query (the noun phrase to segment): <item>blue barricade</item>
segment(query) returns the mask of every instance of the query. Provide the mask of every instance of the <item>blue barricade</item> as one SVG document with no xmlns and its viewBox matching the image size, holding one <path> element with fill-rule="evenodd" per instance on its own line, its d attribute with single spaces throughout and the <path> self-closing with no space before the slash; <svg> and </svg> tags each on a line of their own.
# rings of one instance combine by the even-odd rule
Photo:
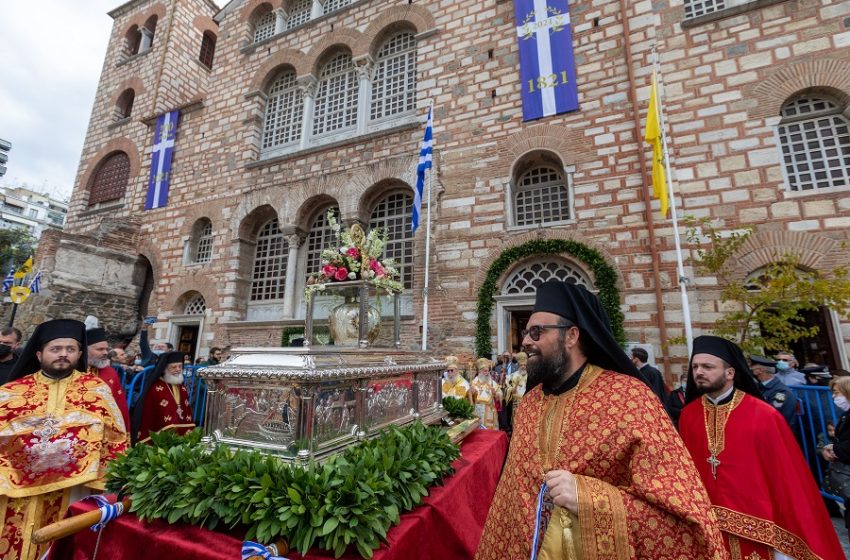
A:
<svg viewBox="0 0 850 560">
<path fill-rule="evenodd" d="M 148 373 L 154 369 L 154 366 L 149 366 L 138 372 L 137 372 L 128 385 L 126 389 L 126 393 L 128 405 L 132 408 L 136 404 L 135 402 L 138 398 L 140 392 L 143 387 L 145 379 Z"/>
<path fill-rule="evenodd" d="M 827 492 L 823 489 L 824 478 L 827 472 L 826 468 L 828 464 L 821 456 L 817 446 L 829 443 L 827 428 L 827 423 L 836 425 L 841 415 L 834 405 L 829 387 L 821 386 L 801 386 L 793 385 L 788 387 L 798 399 L 797 434 L 804 456 L 817 483 L 823 496 L 839 503 L 844 503 L 843 499 Z"/>
</svg>

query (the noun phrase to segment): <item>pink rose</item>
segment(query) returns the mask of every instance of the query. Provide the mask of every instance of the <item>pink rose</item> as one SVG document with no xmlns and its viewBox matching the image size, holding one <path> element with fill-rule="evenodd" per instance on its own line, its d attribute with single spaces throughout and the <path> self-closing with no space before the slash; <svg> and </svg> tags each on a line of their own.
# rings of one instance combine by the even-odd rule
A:
<svg viewBox="0 0 850 560">
<path fill-rule="evenodd" d="M 348 271 L 345 267 L 341 267 L 336 270 L 334 277 L 337 281 L 342 281 L 347 279 L 348 275 Z"/>
<path fill-rule="evenodd" d="M 371 260 L 370 267 L 377 277 L 381 277 L 385 275 L 385 271 L 381 263 L 376 260 Z"/>
<path fill-rule="evenodd" d="M 351 257 L 356 259 L 360 257 L 360 251 L 355 247 L 351 247 L 346 252 L 347 256 Z"/>
<path fill-rule="evenodd" d="M 330 264 L 328 264 L 322 267 L 322 275 L 329 278 L 333 277 L 337 269 L 336 267 Z"/>
</svg>

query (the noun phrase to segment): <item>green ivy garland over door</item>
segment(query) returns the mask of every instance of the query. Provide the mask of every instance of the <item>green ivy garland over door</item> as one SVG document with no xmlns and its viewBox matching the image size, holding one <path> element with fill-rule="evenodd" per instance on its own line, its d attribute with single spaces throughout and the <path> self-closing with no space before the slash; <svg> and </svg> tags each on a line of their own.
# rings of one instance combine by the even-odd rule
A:
<svg viewBox="0 0 850 560">
<path fill-rule="evenodd" d="M 611 321 L 615 338 L 621 344 L 625 344 L 625 334 L 623 326 L 624 317 L 620 307 L 620 294 L 616 286 L 617 274 L 613 267 L 609 265 L 598 251 L 576 241 L 561 239 L 541 239 L 527 242 L 521 245 L 507 249 L 493 262 L 479 291 L 478 296 L 475 348 L 477 356 L 490 356 L 492 352 L 490 321 L 497 289 L 498 278 L 515 262 L 533 256 L 567 253 L 588 265 L 593 272 L 598 295 Z"/>
</svg>

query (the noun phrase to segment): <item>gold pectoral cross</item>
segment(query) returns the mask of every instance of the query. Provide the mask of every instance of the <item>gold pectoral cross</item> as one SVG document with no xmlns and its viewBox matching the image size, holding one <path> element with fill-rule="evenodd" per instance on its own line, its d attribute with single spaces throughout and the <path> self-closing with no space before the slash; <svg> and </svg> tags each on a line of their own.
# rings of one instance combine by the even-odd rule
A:
<svg viewBox="0 0 850 560">
<path fill-rule="evenodd" d="M 716 479 L 717 468 L 721 463 L 713 452 L 710 457 L 706 460 L 711 466 L 713 478 Z"/>
</svg>

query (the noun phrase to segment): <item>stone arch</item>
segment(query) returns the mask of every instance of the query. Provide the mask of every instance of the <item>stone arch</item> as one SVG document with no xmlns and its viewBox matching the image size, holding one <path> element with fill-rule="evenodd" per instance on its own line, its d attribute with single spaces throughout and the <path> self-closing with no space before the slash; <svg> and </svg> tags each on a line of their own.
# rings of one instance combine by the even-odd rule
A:
<svg viewBox="0 0 850 560">
<path fill-rule="evenodd" d="M 86 168 L 80 178 L 78 184 L 77 191 L 87 195 L 89 190 L 91 180 L 100 163 L 111 153 L 120 151 L 126 153 L 128 157 L 130 165 L 130 170 L 127 188 L 129 190 L 134 181 L 138 176 L 140 172 L 140 156 L 135 144 L 128 138 L 124 137 L 111 140 L 93 156 L 87 159 Z"/>
<path fill-rule="evenodd" d="M 388 188 L 393 188 L 402 184 L 412 191 L 416 181 L 416 167 L 418 163 L 418 157 L 399 157 L 388 159 L 359 169 L 351 177 L 346 184 L 344 190 L 346 197 L 340 199 L 340 209 L 344 217 L 351 217 L 358 216 L 362 219 L 368 218 L 369 213 L 376 200 L 382 196 Z"/>
<path fill-rule="evenodd" d="M 412 27 L 418 35 L 436 28 L 436 22 L 430 11 L 422 5 L 416 4 L 390 7 L 377 15 L 363 32 L 362 40 L 364 44 L 358 46 L 358 50 L 372 53 L 373 55 L 386 35 L 402 27 Z"/>
<path fill-rule="evenodd" d="M 401 179 L 395 178 L 386 178 L 373 183 L 363 194 L 359 200 L 356 216 L 365 223 L 368 223 L 372 210 L 379 201 L 393 192 L 402 191 L 413 193 L 414 189 L 411 184 Z M 346 217 L 346 215 L 342 209 L 343 217 Z"/>
<path fill-rule="evenodd" d="M 200 204 L 192 205 L 187 209 L 184 215 L 184 219 L 181 230 L 181 235 L 186 236 L 191 235 L 195 224 L 201 219 L 206 218 L 212 223 L 214 232 L 221 226 L 221 209 L 220 205 L 213 201 L 209 201 Z"/>
<path fill-rule="evenodd" d="M 329 51 L 337 47 L 343 47 L 350 51 L 354 60 L 368 54 L 368 46 L 366 50 L 362 49 L 363 42 L 361 33 L 353 29 L 343 28 L 339 28 L 325 35 L 316 43 L 312 47 L 306 57 L 306 62 L 309 69 L 306 73 L 318 76 L 320 66 L 325 60 Z"/>
<path fill-rule="evenodd" d="M 339 206 L 339 201 L 331 195 L 326 193 L 319 193 L 307 199 L 303 203 L 296 211 L 292 221 L 295 226 L 302 231 L 309 232 L 318 214 L 319 209 L 327 209 L 328 207 Z"/>
<path fill-rule="evenodd" d="M 216 285 L 207 273 L 196 271 L 177 278 L 175 282 L 169 288 L 168 294 L 163 300 L 162 310 L 181 315 L 186 303 L 195 295 L 192 293 L 198 293 L 203 296 L 208 310 L 211 309 L 215 310 L 219 309 L 218 291 Z"/>
<path fill-rule="evenodd" d="M 145 89 L 143 81 L 137 77 L 133 77 L 123 80 L 114 90 L 109 103 L 109 107 L 115 107 L 119 98 L 126 90 L 131 89 L 134 91 L 135 97 L 137 99 L 144 93 Z"/>
<path fill-rule="evenodd" d="M 742 281 L 750 273 L 783 259 L 784 255 L 793 254 L 799 258 L 799 266 L 807 269 L 828 272 L 838 265 L 850 265 L 850 258 L 843 249 L 840 241 L 816 233 L 787 231 L 764 231 L 754 233 L 743 243 L 730 263 L 734 270 L 730 275 L 730 281 Z"/>
<path fill-rule="evenodd" d="M 593 279 L 593 273 L 586 263 L 584 263 L 571 254 L 559 253 L 545 255 L 551 259 L 559 261 L 564 267 L 573 271 L 571 277 L 575 279 L 577 283 L 583 285 L 592 291 L 596 291 Z M 504 295 L 505 284 L 514 279 L 516 275 L 523 270 L 541 260 L 542 254 L 537 254 L 522 258 L 512 263 L 497 279 L 497 290 Z"/>
<path fill-rule="evenodd" d="M 197 15 L 193 21 L 193 26 L 202 34 L 208 31 L 217 36 L 219 32 L 219 26 L 211 17 L 204 15 Z"/>
<path fill-rule="evenodd" d="M 285 199 L 284 194 L 278 189 L 262 189 L 264 190 L 250 192 L 242 198 L 235 210 L 231 219 L 230 230 L 234 235 L 244 238 L 247 233 L 249 237 L 256 234 L 256 230 L 251 233 L 253 225 L 246 229 L 246 225 L 257 219 L 257 213 L 261 211 L 266 213 L 266 207 L 276 216 L 280 217 L 281 213 L 278 207 L 280 201 Z"/>
<path fill-rule="evenodd" d="M 498 152 L 506 158 L 502 161 L 510 161 L 512 166 L 529 153 L 539 151 L 546 151 L 554 153 L 560 158 L 564 165 L 572 165 L 588 160 L 592 150 L 579 130 L 561 126 L 544 125 L 528 127 L 515 134 L 506 137 L 498 142 Z"/>
<path fill-rule="evenodd" d="M 267 59 L 255 73 L 250 87 L 252 91 L 259 91 L 266 92 L 272 81 L 284 68 L 291 67 L 299 77 L 309 73 L 310 69 L 303 52 L 293 49 L 282 49 Z"/>
<path fill-rule="evenodd" d="M 129 31 L 134 25 L 140 28 L 144 26 L 145 24 L 151 17 L 156 16 L 158 22 L 162 22 L 166 12 L 166 8 L 163 4 L 158 2 L 150 7 L 148 10 L 135 14 L 129 21 L 125 23 L 121 37 L 125 37 Z"/>
<path fill-rule="evenodd" d="M 613 259 L 606 258 L 604 253 L 580 240 L 573 239 L 569 232 L 563 232 L 568 235 L 546 239 L 544 235 L 535 235 L 530 238 L 526 235 L 511 238 L 503 247 L 492 250 L 479 268 L 478 302 L 476 324 L 475 348 L 478 355 L 488 355 L 492 354 L 491 333 L 491 317 L 494 305 L 494 298 L 499 286 L 499 282 L 513 263 L 535 256 L 550 255 L 558 255 L 566 258 L 573 257 L 583 264 L 583 268 L 593 272 L 593 280 L 599 298 L 609 317 L 615 337 L 621 343 L 625 342 L 624 317 L 621 307 L 620 292 L 621 276 L 612 263 Z M 541 234 L 547 230 L 540 230 Z"/>
<path fill-rule="evenodd" d="M 820 57 L 816 59 L 809 59 L 777 67 L 755 85 L 744 89 L 744 97 L 754 101 L 748 109 L 749 116 L 753 118 L 779 117 L 782 106 L 789 98 L 802 91 L 812 88 L 829 89 L 837 93 L 839 101 L 850 105 L 850 61 L 839 59 Z"/>
<path fill-rule="evenodd" d="M 243 23 L 249 22 L 261 7 L 265 4 L 269 7 L 271 11 L 282 8 L 283 4 L 283 0 L 248 0 L 242 8 L 240 14 L 240 22 Z"/>
</svg>

